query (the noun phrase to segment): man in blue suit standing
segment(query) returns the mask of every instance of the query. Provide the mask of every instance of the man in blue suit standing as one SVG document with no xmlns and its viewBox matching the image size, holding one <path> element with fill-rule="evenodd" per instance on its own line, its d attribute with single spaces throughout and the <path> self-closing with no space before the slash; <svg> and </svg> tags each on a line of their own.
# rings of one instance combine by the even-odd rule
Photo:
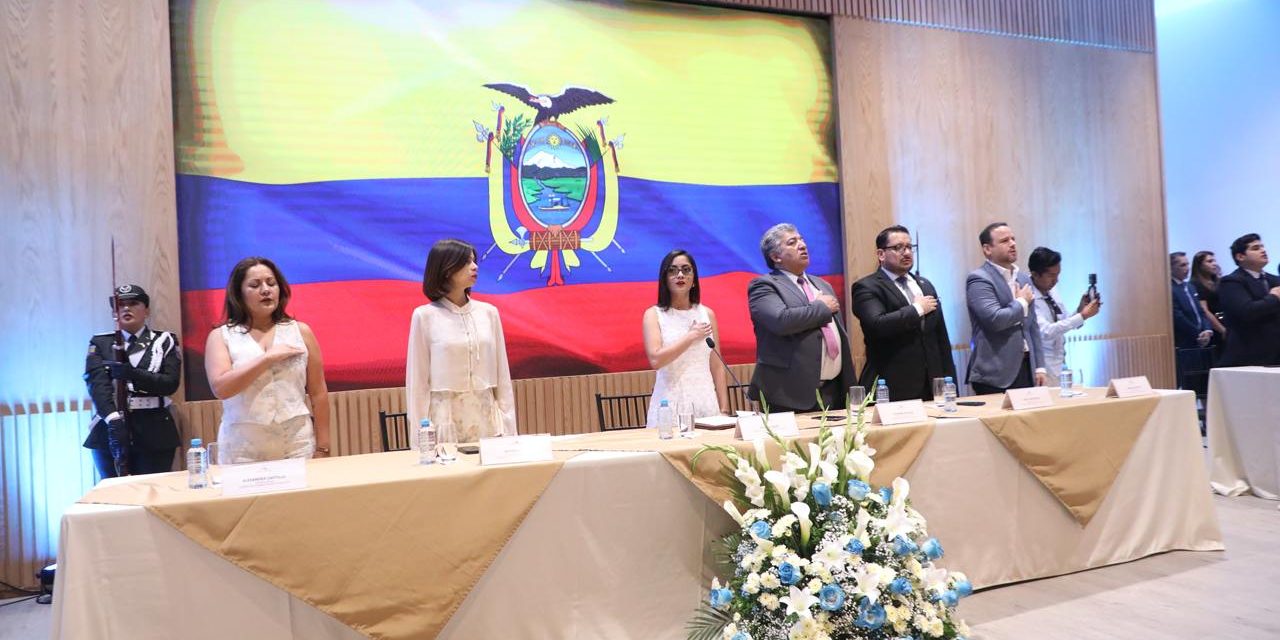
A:
<svg viewBox="0 0 1280 640">
<path fill-rule="evenodd" d="M 1207 347 L 1212 338 L 1213 331 L 1203 312 L 1195 289 L 1188 283 L 1189 262 L 1184 252 L 1172 252 L 1170 258 L 1171 286 L 1175 347 L 1179 349 L 1191 349 Z"/>
<path fill-rule="evenodd" d="M 1002 393 L 1008 389 L 1045 385 L 1047 378 L 1043 363 L 1041 339 L 1036 316 L 1031 307 L 1034 296 L 1029 275 L 1018 270 L 1016 237 L 1006 222 L 995 222 L 984 228 L 978 238 L 987 263 L 968 275 L 966 282 L 966 300 L 972 327 L 971 353 L 967 379 L 976 394 Z"/>
</svg>

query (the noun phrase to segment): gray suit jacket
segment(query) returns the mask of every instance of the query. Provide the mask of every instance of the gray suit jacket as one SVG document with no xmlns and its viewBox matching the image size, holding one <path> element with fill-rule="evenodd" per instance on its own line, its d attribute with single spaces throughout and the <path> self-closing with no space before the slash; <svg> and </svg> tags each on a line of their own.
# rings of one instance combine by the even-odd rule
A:
<svg viewBox="0 0 1280 640">
<path fill-rule="evenodd" d="M 1028 346 L 1032 371 L 1044 367 L 1040 333 L 1034 311 L 1024 314 L 1022 305 L 1015 299 L 1003 277 L 994 265 L 988 262 L 968 275 L 966 282 L 966 300 L 972 327 L 971 350 L 967 380 L 1001 388 L 1008 388 L 1013 382 L 1021 365 L 1024 341 Z M 1029 276 L 1021 270 L 1016 279 L 1019 284 L 1030 284 Z"/>
<path fill-rule="evenodd" d="M 762 394 L 770 405 L 803 410 L 817 407 L 815 393 L 820 386 L 821 358 L 824 343 L 821 328 L 834 317 L 831 311 L 819 301 L 809 301 L 787 273 L 775 269 L 771 273 L 753 278 L 748 287 L 749 309 L 756 339 L 757 365 L 751 381 L 749 395 L 756 400 Z M 842 349 L 841 390 L 857 383 L 842 314 L 834 314 Z M 811 275 L 807 278 L 817 291 L 839 298 L 830 285 L 821 279 Z"/>
</svg>

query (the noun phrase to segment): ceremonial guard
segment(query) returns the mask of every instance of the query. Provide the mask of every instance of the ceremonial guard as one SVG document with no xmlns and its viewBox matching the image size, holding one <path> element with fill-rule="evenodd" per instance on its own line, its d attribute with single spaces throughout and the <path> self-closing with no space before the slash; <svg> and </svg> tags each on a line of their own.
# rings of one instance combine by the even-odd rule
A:
<svg viewBox="0 0 1280 640">
<path fill-rule="evenodd" d="M 83 446 L 92 450 L 96 467 L 103 478 L 170 471 L 179 441 L 178 431 L 169 410 L 170 396 L 179 386 L 181 366 L 180 350 L 177 338 L 173 333 L 148 328 L 149 296 L 139 285 L 127 284 L 117 288 L 109 302 L 115 307 L 118 331 L 93 336 L 89 344 L 84 376 L 95 410 L 90 433 Z"/>
</svg>

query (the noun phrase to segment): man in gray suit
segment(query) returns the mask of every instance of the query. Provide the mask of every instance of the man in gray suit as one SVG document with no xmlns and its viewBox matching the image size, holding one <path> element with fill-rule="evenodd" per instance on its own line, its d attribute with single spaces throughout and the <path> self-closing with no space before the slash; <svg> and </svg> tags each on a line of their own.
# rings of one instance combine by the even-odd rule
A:
<svg viewBox="0 0 1280 640">
<path fill-rule="evenodd" d="M 1018 270 L 1016 238 L 1007 223 L 998 222 L 988 225 L 979 235 L 979 241 L 988 262 L 968 275 L 966 283 L 966 300 L 972 327 L 971 351 L 967 380 L 976 394 L 1003 393 L 1006 389 L 1045 385 L 1047 376 L 1043 363 L 1041 338 L 1036 316 L 1030 309 L 1034 296 L 1029 276 Z"/>
<path fill-rule="evenodd" d="M 771 272 L 751 280 L 748 289 L 749 308 L 757 344 L 757 362 L 749 390 L 751 399 L 765 398 L 771 411 L 812 411 L 818 408 L 816 390 L 828 407 L 844 407 L 847 387 L 856 382 L 840 305 L 831 286 L 821 278 L 804 273 L 810 262 L 806 243 L 794 226 L 783 223 L 770 228 L 761 239 L 760 250 Z"/>
</svg>

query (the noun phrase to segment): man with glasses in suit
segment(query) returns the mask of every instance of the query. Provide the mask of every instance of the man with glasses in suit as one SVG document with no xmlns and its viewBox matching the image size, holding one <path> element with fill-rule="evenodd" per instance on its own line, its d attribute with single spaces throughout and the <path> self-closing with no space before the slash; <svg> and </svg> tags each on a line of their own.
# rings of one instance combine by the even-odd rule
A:
<svg viewBox="0 0 1280 640">
<path fill-rule="evenodd" d="M 883 378 L 889 388 L 891 400 L 922 399 L 927 400 L 933 397 L 932 378 L 956 375 L 948 333 L 936 290 L 930 280 L 910 274 L 914 261 L 914 249 L 908 228 L 897 224 L 883 230 L 875 237 L 876 255 L 881 268 L 857 281 L 852 288 L 854 314 L 858 317 L 866 345 L 867 361 L 859 377 L 869 385 L 877 378 Z"/>
</svg>

